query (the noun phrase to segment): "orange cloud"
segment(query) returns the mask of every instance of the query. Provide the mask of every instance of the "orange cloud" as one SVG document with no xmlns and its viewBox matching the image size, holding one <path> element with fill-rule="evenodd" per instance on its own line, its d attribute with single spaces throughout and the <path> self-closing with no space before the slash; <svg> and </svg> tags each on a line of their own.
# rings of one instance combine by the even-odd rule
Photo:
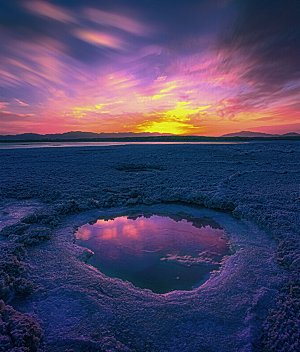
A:
<svg viewBox="0 0 300 352">
<path fill-rule="evenodd" d="M 85 29 L 77 29 L 72 33 L 80 39 L 89 43 L 93 45 L 98 46 L 106 47 L 116 49 L 120 49 L 123 47 L 123 43 L 120 39 L 115 36 L 97 31 L 93 30 Z"/>
</svg>

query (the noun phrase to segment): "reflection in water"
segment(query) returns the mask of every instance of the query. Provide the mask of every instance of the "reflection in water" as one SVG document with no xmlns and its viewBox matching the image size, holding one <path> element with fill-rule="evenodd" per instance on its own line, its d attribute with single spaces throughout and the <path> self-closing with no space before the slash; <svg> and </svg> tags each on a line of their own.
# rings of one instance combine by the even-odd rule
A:
<svg viewBox="0 0 300 352">
<path fill-rule="evenodd" d="M 56 148 L 75 147 L 104 147 L 111 146 L 134 145 L 186 145 L 190 144 L 194 145 L 201 144 L 207 145 L 230 144 L 238 144 L 249 143 L 247 142 L 236 142 L 216 141 L 190 142 L 186 141 L 186 142 L 141 142 L 128 142 L 124 141 L 120 142 L 82 142 L 76 141 L 78 142 L 15 142 L 17 143 L 8 142 L 10 143 L 0 142 L 0 149 L 21 149 L 44 148 L 48 148 L 52 147 Z"/>
<path fill-rule="evenodd" d="M 200 285 L 208 279 L 210 272 L 219 268 L 222 258 L 229 253 L 229 246 L 223 229 L 216 225 L 214 221 L 209 222 L 207 218 L 202 223 L 198 220 L 192 222 L 184 219 L 176 220 L 165 216 L 153 215 L 149 217 L 141 216 L 133 218 L 123 216 L 108 220 L 102 219 L 93 224 L 87 224 L 80 227 L 76 233 L 77 242 L 93 251 L 95 255 L 91 258 L 90 263 L 101 270 L 106 276 L 117 277 L 132 282 L 135 286 L 150 289 L 154 292 L 163 293 L 175 290 L 190 290 Z M 193 225 L 197 223 L 197 227 Z"/>
</svg>

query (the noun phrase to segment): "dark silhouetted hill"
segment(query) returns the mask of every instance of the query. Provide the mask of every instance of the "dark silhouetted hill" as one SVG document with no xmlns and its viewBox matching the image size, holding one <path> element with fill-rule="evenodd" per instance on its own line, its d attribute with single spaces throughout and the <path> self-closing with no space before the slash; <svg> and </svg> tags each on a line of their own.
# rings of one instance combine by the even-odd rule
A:
<svg viewBox="0 0 300 352">
<path fill-rule="evenodd" d="M 258 132 L 246 131 L 241 131 L 239 132 L 231 133 L 222 135 L 222 137 L 244 137 L 248 138 L 265 137 L 269 137 L 280 136 L 276 134 L 271 134 Z"/>
</svg>

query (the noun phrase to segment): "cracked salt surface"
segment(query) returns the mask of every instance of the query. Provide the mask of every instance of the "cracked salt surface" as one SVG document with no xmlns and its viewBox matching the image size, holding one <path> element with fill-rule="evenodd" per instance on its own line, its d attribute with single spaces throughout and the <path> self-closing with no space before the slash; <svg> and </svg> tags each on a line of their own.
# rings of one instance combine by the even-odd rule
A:
<svg viewBox="0 0 300 352">
<path fill-rule="evenodd" d="M 0 231 L 5 227 L 16 223 L 22 218 L 32 213 L 38 209 L 41 205 L 41 203 L 32 201 L 11 201 L 0 204 Z"/>
<path fill-rule="evenodd" d="M 172 145 L 130 146 L 99 148 L 53 148 L 0 150 L 2 166 L 0 170 L 0 196 L 3 203 L 15 198 L 17 202 L 36 199 L 42 201 L 42 208 L 25 221 L 30 231 L 45 226 L 51 230 L 51 238 L 34 245 L 26 244 L 26 252 L 19 262 L 7 261 L 6 253 L 15 253 L 20 247 L 17 235 L 2 238 L 0 242 L 2 267 L 4 271 L 2 292 L 14 294 L 16 288 L 24 291 L 23 281 L 14 275 L 24 266 L 24 277 L 32 282 L 33 292 L 25 298 L 5 302 L 5 320 L 26 328 L 23 332 L 17 329 L 18 339 L 11 342 L 7 352 L 23 347 L 23 339 L 27 341 L 28 333 L 38 342 L 40 333 L 31 323 L 39 324 L 43 333 L 41 351 L 76 351 L 189 352 L 194 351 L 251 352 L 254 346 L 264 346 L 260 350 L 270 351 L 281 345 L 285 351 L 299 351 L 299 334 L 295 327 L 299 326 L 299 221 L 299 166 L 300 144 L 296 142 L 272 142 L 235 145 Z M 106 276 L 91 265 L 83 263 L 87 250 L 73 242 L 74 229 L 100 218 L 130 215 L 131 204 L 136 204 L 135 212 L 165 215 L 176 214 L 213 217 L 228 233 L 234 253 L 225 260 L 218 272 L 213 273 L 203 285 L 191 291 L 174 291 L 164 294 L 154 294 L 151 290 L 137 288 L 132 283 Z M 178 202 L 231 212 L 231 215 L 203 209 L 171 205 L 170 202 Z M 11 332 L 1 329 L 0 341 L 10 341 Z M 30 313 L 30 321 L 25 319 L 24 313 Z M 13 272 L 6 264 L 13 263 Z M 12 234 L 13 227 L 5 232 Z M 22 225 L 22 218 L 16 225 Z"/>
</svg>

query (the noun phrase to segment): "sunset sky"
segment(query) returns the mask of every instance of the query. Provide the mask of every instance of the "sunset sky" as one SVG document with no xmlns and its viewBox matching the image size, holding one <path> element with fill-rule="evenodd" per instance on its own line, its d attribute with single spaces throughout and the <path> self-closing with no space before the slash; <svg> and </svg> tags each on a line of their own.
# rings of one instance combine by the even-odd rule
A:
<svg viewBox="0 0 300 352">
<path fill-rule="evenodd" d="M 10 134 L 30 132 L 43 133 L 58 133 L 75 130 L 97 132 L 151 132 L 193 135 L 218 135 L 243 130 L 248 130 L 272 133 L 300 132 L 300 2 L 296 0 L 167 0 L 52 0 L 0 0 L 0 134 Z"/>
</svg>

